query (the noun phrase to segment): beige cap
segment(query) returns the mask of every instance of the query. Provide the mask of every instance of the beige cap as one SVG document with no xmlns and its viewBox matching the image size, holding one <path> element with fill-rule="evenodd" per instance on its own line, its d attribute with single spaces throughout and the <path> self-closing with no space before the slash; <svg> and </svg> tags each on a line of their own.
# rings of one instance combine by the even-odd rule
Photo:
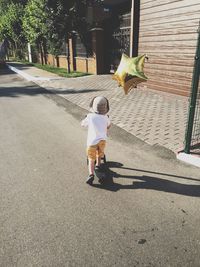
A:
<svg viewBox="0 0 200 267">
<path fill-rule="evenodd" d="M 105 97 L 101 96 L 97 96 L 99 97 L 95 97 L 92 102 L 91 105 L 92 103 L 91 107 L 93 112 L 100 114 L 106 114 L 109 110 L 109 105 L 108 101 Z"/>
</svg>

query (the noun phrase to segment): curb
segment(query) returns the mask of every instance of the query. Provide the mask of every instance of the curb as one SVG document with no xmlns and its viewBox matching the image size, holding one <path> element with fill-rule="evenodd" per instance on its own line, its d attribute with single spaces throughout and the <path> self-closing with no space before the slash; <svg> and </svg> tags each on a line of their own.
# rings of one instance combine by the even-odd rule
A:
<svg viewBox="0 0 200 267">
<path fill-rule="evenodd" d="M 177 155 L 177 159 L 189 164 L 193 165 L 197 167 L 200 167 L 200 157 L 197 157 L 190 154 L 187 154 L 182 152 L 178 154 Z"/>
<path fill-rule="evenodd" d="M 56 78 L 40 77 L 35 77 L 26 73 L 25 72 L 18 69 L 6 63 L 6 64 L 8 67 L 10 69 L 21 76 L 29 81 L 49 81 L 54 80 L 58 80 L 61 78 L 57 78 L 55 77 Z"/>
</svg>

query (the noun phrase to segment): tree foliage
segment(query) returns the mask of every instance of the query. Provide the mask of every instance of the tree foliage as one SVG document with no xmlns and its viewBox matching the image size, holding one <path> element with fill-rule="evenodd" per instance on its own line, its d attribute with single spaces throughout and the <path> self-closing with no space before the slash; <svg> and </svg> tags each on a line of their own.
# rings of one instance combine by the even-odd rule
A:
<svg viewBox="0 0 200 267">
<path fill-rule="evenodd" d="M 20 46 L 24 41 L 24 33 L 22 29 L 23 11 L 23 7 L 21 4 L 17 3 L 12 3 L 7 6 L 5 6 L 4 13 L 2 12 L 0 16 L 0 39 L 5 40 L 5 39 L 10 42 L 14 43 L 16 46 Z"/>
<path fill-rule="evenodd" d="M 28 42 L 32 44 L 36 43 L 40 43 L 45 40 L 48 29 L 46 23 L 48 15 L 46 8 L 47 2 L 47 0 L 29 0 L 24 10 L 23 25 L 23 29 Z"/>
<path fill-rule="evenodd" d="M 0 39 L 5 40 L 5 39 L 11 42 L 24 44 L 25 40 L 33 44 L 47 44 L 49 51 L 54 55 L 58 55 L 63 44 L 73 31 L 79 32 L 83 41 L 88 27 L 85 17 L 85 13 L 87 4 L 87 0 L 0 0 Z"/>
<path fill-rule="evenodd" d="M 48 49 L 50 53 L 56 56 L 59 55 L 61 47 L 62 47 L 63 43 L 67 38 L 68 33 L 70 29 L 70 9 L 72 6 L 72 1 L 54 0 L 56 1 L 48 0 L 47 7 L 48 17 L 47 22 L 48 32 L 47 41 Z"/>
<path fill-rule="evenodd" d="M 67 0 L 69 1 L 61 0 L 48 0 L 47 8 L 49 16 L 47 21 L 48 29 L 48 48 L 51 53 L 55 55 L 58 55 L 61 48 L 63 44 L 66 40 L 70 36 L 72 32 L 77 31 L 82 33 L 80 34 L 86 33 L 86 28 L 87 26 L 85 18 L 86 2 L 85 0 Z"/>
</svg>

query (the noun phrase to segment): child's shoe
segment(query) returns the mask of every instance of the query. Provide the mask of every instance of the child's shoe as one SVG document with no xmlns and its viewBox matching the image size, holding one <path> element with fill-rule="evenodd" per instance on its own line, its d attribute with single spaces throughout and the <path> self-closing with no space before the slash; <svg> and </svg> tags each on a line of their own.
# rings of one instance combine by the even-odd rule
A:
<svg viewBox="0 0 200 267">
<path fill-rule="evenodd" d="M 92 174 L 90 174 L 87 179 L 86 182 L 87 184 L 92 185 L 94 180 L 94 175 Z"/>
</svg>

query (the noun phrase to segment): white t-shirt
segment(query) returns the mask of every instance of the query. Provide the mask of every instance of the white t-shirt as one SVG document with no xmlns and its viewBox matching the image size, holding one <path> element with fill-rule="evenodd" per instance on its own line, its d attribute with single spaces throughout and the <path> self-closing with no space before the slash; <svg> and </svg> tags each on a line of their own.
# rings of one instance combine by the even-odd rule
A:
<svg viewBox="0 0 200 267">
<path fill-rule="evenodd" d="M 108 116 L 94 113 L 91 113 L 87 115 L 87 116 L 83 121 L 82 119 L 81 125 L 85 127 L 88 127 L 87 146 L 95 145 L 100 142 L 98 141 L 105 140 L 106 140 L 107 136 L 107 129 L 110 125 L 110 120 Z"/>
</svg>

